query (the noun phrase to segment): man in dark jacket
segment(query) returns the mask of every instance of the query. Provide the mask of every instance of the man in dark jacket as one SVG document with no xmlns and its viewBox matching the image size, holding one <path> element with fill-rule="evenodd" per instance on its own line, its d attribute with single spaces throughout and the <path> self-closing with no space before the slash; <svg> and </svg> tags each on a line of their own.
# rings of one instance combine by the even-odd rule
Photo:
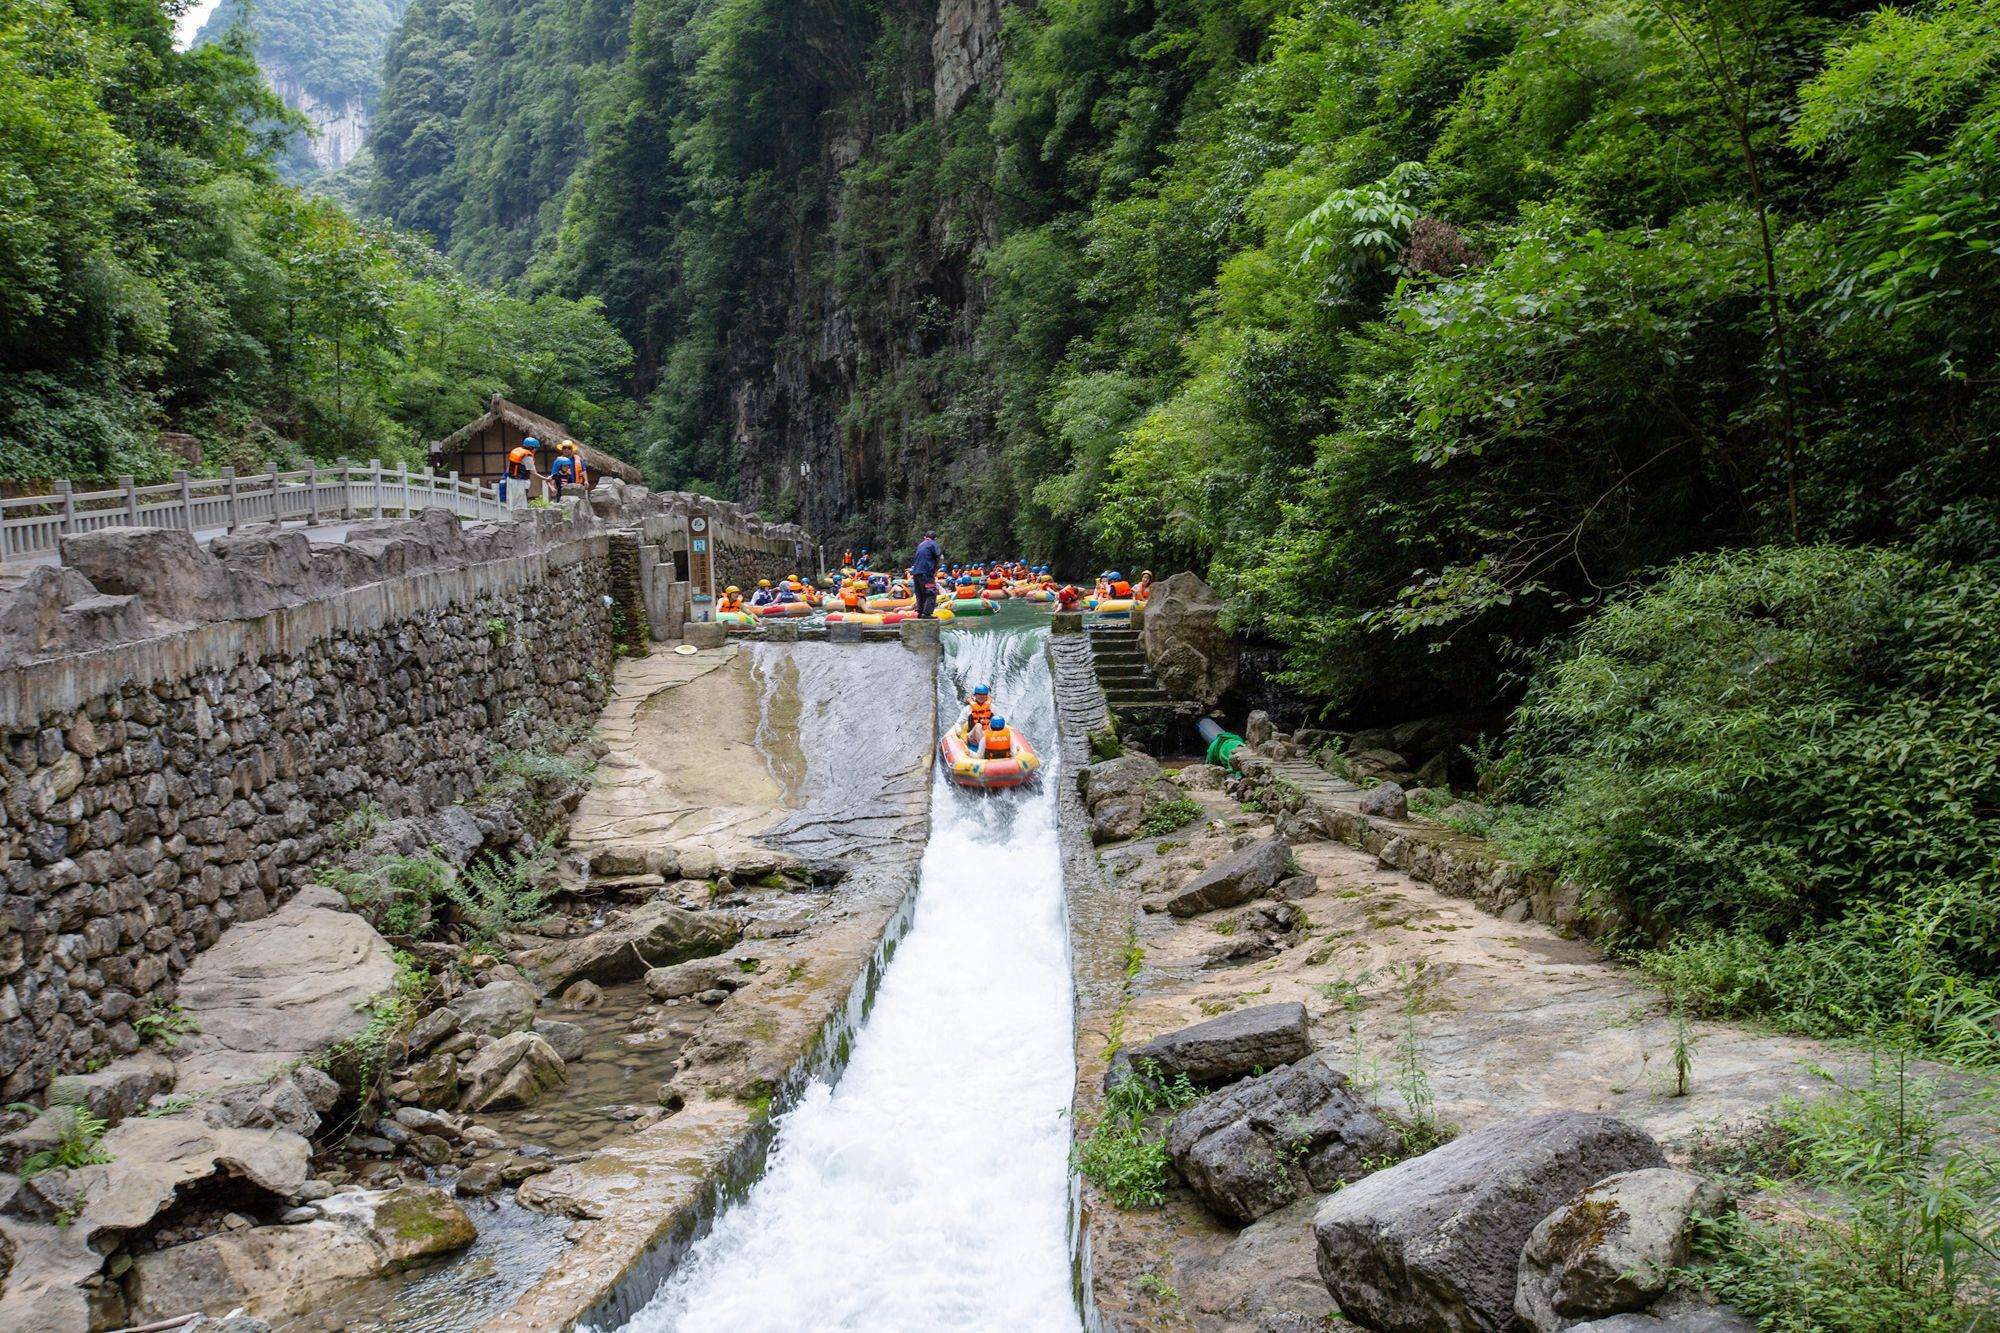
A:
<svg viewBox="0 0 2000 1333">
<path fill-rule="evenodd" d="M 941 549 L 933 532 L 927 531 L 916 549 L 911 567 L 911 575 L 915 583 L 916 611 L 919 617 L 929 617 L 933 613 L 936 597 L 935 578 L 943 562 Z"/>
</svg>

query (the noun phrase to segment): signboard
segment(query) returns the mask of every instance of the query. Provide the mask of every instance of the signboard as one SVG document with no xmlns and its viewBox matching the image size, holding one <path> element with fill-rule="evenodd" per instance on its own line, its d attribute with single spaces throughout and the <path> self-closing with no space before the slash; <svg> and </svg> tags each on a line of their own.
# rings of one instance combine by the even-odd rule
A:
<svg viewBox="0 0 2000 1333">
<path fill-rule="evenodd" d="M 702 537 L 693 538 L 692 547 L 693 552 L 697 554 L 705 554 L 707 551 L 707 539 Z"/>
</svg>

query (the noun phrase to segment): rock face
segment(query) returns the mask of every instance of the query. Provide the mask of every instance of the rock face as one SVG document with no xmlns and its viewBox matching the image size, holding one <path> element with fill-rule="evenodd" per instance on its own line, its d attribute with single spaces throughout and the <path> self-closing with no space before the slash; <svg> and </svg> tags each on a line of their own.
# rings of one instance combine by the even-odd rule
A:
<svg viewBox="0 0 2000 1333">
<path fill-rule="evenodd" d="M 179 1092 L 194 1096 L 235 1083 L 254 1082 L 282 1063 L 358 1034 L 369 1024 L 366 1004 L 392 988 L 397 970 L 388 944 L 332 890 L 316 887 L 303 890 L 274 915 L 237 925 L 194 962 L 180 982 L 180 1002 L 199 1030 L 181 1038 Z"/>
<path fill-rule="evenodd" d="M 1145 1071 L 1151 1061 L 1165 1079 L 1185 1074 L 1196 1085 L 1214 1085 L 1302 1060 L 1312 1052 L 1304 1004 L 1293 1002 L 1254 1006 L 1153 1038 L 1120 1054 L 1113 1064 L 1112 1076 L 1120 1076 L 1129 1071 Z"/>
<path fill-rule="evenodd" d="M 1535 1227 L 1523 1251 L 1514 1307 L 1521 1320 L 1539 1333 L 1551 1333 L 1579 1322 L 1642 1310 L 1665 1293 L 1674 1270 L 1687 1261 L 1695 1227 L 1700 1219 L 1718 1217 L 1731 1204 L 1724 1190 L 1700 1175 L 1667 1168 L 1652 1168 L 1618 1174 L 1596 1183 L 1551 1213 Z"/>
<path fill-rule="evenodd" d="M 341 1283 L 386 1272 L 469 1245 L 477 1235 L 466 1213 L 440 1189 L 408 1186 L 390 1191 L 351 1191 L 321 1201 L 322 1220 L 288 1226 L 264 1226 L 222 1233 L 138 1257 L 127 1281 L 133 1320 L 156 1320 L 196 1311 L 222 1313 L 240 1306 L 259 1316 L 272 1317 L 308 1313 Z"/>
<path fill-rule="evenodd" d="M 1170 1124 L 1167 1148 L 1183 1178 L 1211 1210 L 1233 1225 L 1246 1225 L 1312 1192 L 1328 1192 L 1368 1174 L 1374 1163 L 1397 1153 L 1401 1136 L 1353 1090 L 1346 1076 L 1315 1056 L 1219 1091 L 1186 1109 Z"/>
<path fill-rule="evenodd" d="M 1155 786 L 1163 775 L 1159 765 L 1148 755 L 1133 753 L 1091 765 L 1079 773 L 1079 790 L 1092 823 L 1092 838 L 1095 843 L 1121 841 L 1136 836 L 1144 823 Z"/>
<path fill-rule="evenodd" d="M 494 981 L 478 989 L 454 998 L 448 1007 L 458 1015 L 458 1029 L 476 1034 L 498 1038 L 528 1028 L 533 1022 L 539 998 L 533 989 L 521 982 L 503 979 Z"/>
<path fill-rule="evenodd" d="M 1385 781 L 1363 793 L 1359 803 L 1360 813 L 1375 817 L 1393 819 L 1404 819 L 1409 814 L 1405 789 L 1395 781 Z"/>
<path fill-rule="evenodd" d="M 551 1090 L 567 1082 L 567 1073 L 562 1060 L 542 1037 L 532 1032 L 517 1032 L 500 1039 L 478 1053 L 463 1071 L 465 1087 L 460 1100 L 461 1109 L 472 1112 L 530 1106 Z"/>
<path fill-rule="evenodd" d="M 735 944 L 743 934 L 740 923 L 720 912 L 691 912 L 665 903 L 650 903 L 630 911 L 611 914 L 603 928 L 587 936 L 525 951 L 516 959 L 538 977 L 546 994 L 561 994 L 579 980 L 602 985 L 637 979 L 650 969 L 717 954 Z"/>
<path fill-rule="evenodd" d="M 1263 894 L 1292 875 L 1291 850 L 1282 838 L 1272 836 L 1239 849 L 1195 875 L 1182 889 L 1167 900 L 1166 909 L 1175 916 L 1187 917 L 1218 909 L 1238 906 Z"/>
<path fill-rule="evenodd" d="M 1503 1122 L 1361 1180 L 1326 1199 L 1314 1219 L 1319 1271 L 1344 1316 L 1364 1327 L 1400 1333 L 1485 1333 L 1515 1327 L 1514 1301 L 1522 1252 L 1533 1230 L 1552 1210 L 1590 1185 L 1618 1172 L 1664 1165 L 1660 1148 L 1649 1136 L 1622 1121 L 1595 1114 L 1564 1112 Z"/>
<path fill-rule="evenodd" d="M 1147 660 L 1164 690 L 1176 697 L 1211 707 L 1235 684 L 1238 655 L 1229 632 L 1222 625 L 1223 602 L 1219 595 L 1194 573 L 1182 571 L 1155 585 L 1147 604 L 1140 638 Z"/>
</svg>

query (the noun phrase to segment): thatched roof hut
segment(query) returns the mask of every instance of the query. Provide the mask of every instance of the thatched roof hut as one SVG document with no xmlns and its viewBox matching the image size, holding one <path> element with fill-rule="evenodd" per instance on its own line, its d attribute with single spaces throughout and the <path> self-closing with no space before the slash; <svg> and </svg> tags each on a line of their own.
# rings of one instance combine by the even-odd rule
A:
<svg viewBox="0 0 2000 1333">
<path fill-rule="evenodd" d="M 491 483 L 501 477 L 508 453 L 528 437 L 538 440 L 537 465 L 546 474 L 557 455 L 557 447 L 563 439 L 574 439 L 566 426 L 494 394 L 487 413 L 432 446 L 432 467 L 439 471 L 457 471 L 461 476 Z M 579 439 L 577 449 L 592 477 L 610 476 L 641 485 L 645 480 L 637 468 Z"/>
</svg>

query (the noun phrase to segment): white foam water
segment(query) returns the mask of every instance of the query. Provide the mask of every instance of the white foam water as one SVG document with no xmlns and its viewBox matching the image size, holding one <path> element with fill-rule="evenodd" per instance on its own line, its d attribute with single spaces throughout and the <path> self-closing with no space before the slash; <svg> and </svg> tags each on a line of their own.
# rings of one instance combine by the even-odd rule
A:
<svg viewBox="0 0 2000 1333">
<path fill-rule="evenodd" d="M 815 1083 L 780 1122 L 768 1169 L 741 1203 L 727 1210 L 627 1328 L 638 1333 L 751 1333 L 758 1330 L 1077 1330 L 1068 1247 L 1067 1121 L 1073 1069 L 1072 994 L 1055 808 L 1056 726 L 1042 631 L 995 628 L 948 634 L 939 710 L 946 725 L 973 682 L 991 682 L 1002 714 L 1035 745 L 1047 765 L 1037 788 L 992 796 L 972 795 L 935 780 L 931 830 L 913 922 L 896 953 L 839 1084 Z"/>
</svg>

